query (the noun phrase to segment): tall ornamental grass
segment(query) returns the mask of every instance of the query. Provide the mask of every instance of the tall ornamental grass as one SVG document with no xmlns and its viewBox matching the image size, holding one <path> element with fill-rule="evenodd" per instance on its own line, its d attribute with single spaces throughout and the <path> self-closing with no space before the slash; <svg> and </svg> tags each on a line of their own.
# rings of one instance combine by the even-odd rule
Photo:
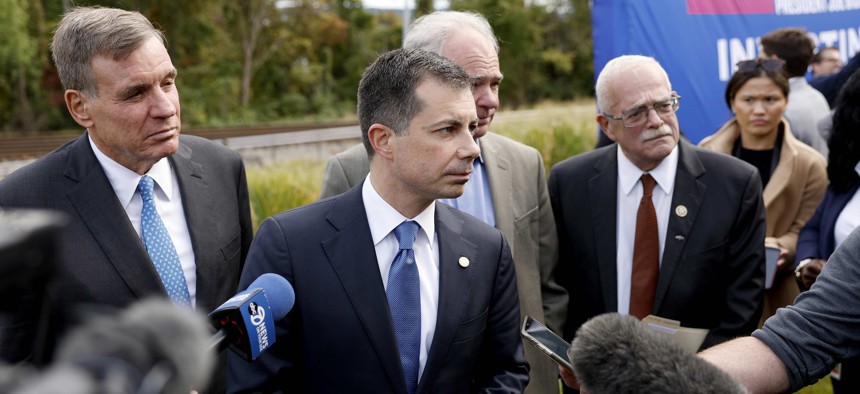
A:
<svg viewBox="0 0 860 394">
<path fill-rule="evenodd" d="M 324 165 L 323 161 L 302 159 L 287 161 L 261 167 L 247 167 L 247 176 L 252 217 L 253 227 L 256 230 L 262 220 L 277 213 L 307 204 L 318 199 L 321 187 Z"/>
</svg>

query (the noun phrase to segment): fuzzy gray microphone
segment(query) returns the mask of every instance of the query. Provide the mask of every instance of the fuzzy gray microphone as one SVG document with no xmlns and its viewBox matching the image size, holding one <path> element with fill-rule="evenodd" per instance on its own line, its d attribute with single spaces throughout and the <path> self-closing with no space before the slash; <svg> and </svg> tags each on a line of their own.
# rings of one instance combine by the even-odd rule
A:
<svg viewBox="0 0 860 394">
<path fill-rule="evenodd" d="M 210 335 L 209 325 L 205 318 L 197 312 L 174 306 L 165 300 L 151 299 L 134 304 L 116 316 L 97 318 L 74 330 L 61 344 L 53 364 L 42 374 L 28 384 L 23 384 L 13 393 L 98 393 L 102 394 L 125 393 L 147 394 L 151 393 L 186 394 L 193 389 L 199 390 L 204 389 L 211 373 L 215 357 L 210 348 Z"/>
<path fill-rule="evenodd" d="M 675 393 L 682 394 L 699 393 L 704 394 L 749 393 L 744 387 L 713 365 L 683 349 L 666 336 L 651 330 L 634 317 L 611 313 L 594 317 L 580 327 L 568 352 L 576 376 L 585 391 L 591 394 L 626 393 Z"/>
</svg>

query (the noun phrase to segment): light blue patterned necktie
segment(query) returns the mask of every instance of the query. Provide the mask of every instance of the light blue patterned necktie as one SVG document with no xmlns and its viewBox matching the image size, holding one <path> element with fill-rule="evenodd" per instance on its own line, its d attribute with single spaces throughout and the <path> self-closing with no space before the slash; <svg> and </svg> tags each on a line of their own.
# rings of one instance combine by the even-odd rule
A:
<svg viewBox="0 0 860 394">
<path fill-rule="evenodd" d="M 138 186 L 138 190 L 143 201 L 141 216 L 141 226 L 144 245 L 159 275 L 172 302 L 176 305 L 190 308 L 190 296 L 179 258 L 174 245 L 166 228 L 156 209 L 153 194 L 154 181 L 150 176 L 146 175 L 141 178 Z"/>
<path fill-rule="evenodd" d="M 419 226 L 415 221 L 405 221 L 393 230 L 399 243 L 399 251 L 395 257 L 389 272 L 386 293 L 392 319 L 408 394 L 416 393 L 418 380 L 421 327 L 420 292 L 419 277 L 413 246 Z"/>
</svg>

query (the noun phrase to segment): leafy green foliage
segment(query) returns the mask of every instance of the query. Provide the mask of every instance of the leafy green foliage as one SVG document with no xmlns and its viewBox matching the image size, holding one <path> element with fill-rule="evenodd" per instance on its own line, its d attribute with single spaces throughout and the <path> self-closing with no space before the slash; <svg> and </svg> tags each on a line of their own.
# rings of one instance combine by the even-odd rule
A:
<svg viewBox="0 0 860 394">
<path fill-rule="evenodd" d="M 502 105 L 508 108 L 518 108 L 532 105 L 542 100 L 571 100 L 593 95 L 594 77 L 591 32 L 591 12 L 589 0 L 554 0 L 537 2 L 518 0 L 451 0 L 452 9 L 478 11 L 488 19 L 500 41 L 500 64 L 505 78 L 500 91 Z"/>
<path fill-rule="evenodd" d="M 46 109 L 38 108 L 48 100 L 41 85 L 43 73 L 48 63 L 47 46 L 38 38 L 45 33 L 44 15 L 41 3 L 24 0 L 0 0 L 0 38 L 0 128 L 5 129 L 13 128 L 25 131 L 31 131 L 44 126 L 45 122 L 55 113 L 50 105 L 43 105 Z"/>
<path fill-rule="evenodd" d="M 67 6 L 99 6 L 138 10 L 165 32 L 168 50 L 179 73 L 178 82 L 185 126 L 288 122 L 294 120 L 342 118 L 354 114 L 356 90 L 364 69 L 382 52 L 400 47 L 402 39 L 401 11 L 372 13 L 362 8 L 361 0 L 294 0 L 287 2 L 275 0 L 0 0 L 0 99 L 0 130 L 21 131 L 79 129 L 66 111 L 62 89 L 48 51 L 52 33 Z M 505 78 L 501 91 L 501 104 L 506 108 L 529 106 L 541 100 L 568 100 L 590 95 L 594 77 L 591 64 L 590 13 L 589 0 L 524 1 L 520 0 L 451 0 L 451 9 L 479 11 L 490 20 L 502 45 L 500 60 Z M 418 0 L 417 16 L 431 11 L 433 1 Z"/>
</svg>

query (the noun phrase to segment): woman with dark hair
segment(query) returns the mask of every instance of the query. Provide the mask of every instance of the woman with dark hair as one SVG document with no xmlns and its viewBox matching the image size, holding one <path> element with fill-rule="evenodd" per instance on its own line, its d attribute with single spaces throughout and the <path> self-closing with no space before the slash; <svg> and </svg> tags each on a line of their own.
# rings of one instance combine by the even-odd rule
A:
<svg viewBox="0 0 860 394">
<path fill-rule="evenodd" d="M 815 280 L 828 259 L 835 249 L 860 222 L 860 151 L 860 71 L 853 74 L 841 91 L 837 99 L 833 116 L 833 126 L 829 144 L 829 161 L 827 167 L 827 172 L 830 182 L 823 200 L 807 224 L 803 228 L 799 237 L 796 258 L 796 275 L 800 282 L 808 288 Z M 832 379 L 835 393 L 853 393 L 860 392 L 860 360 L 854 359 L 842 363 L 838 379 Z"/>
<path fill-rule="evenodd" d="M 825 159 L 816 151 L 793 136 L 788 123 L 782 117 L 788 102 L 789 84 L 783 72 L 782 59 L 760 59 L 738 62 L 738 68 L 728 83 L 725 94 L 725 101 L 735 116 L 713 134 L 699 143 L 702 147 L 734 156 L 758 168 L 762 183 L 767 225 L 765 246 L 779 249 L 779 257 L 772 286 L 765 291 L 764 306 L 761 322 L 775 313 L 776 309 L 793 303 L 799 291 L 792 269 L 798 234 L 823 197 L 827 185 Z"/>
</svg>

